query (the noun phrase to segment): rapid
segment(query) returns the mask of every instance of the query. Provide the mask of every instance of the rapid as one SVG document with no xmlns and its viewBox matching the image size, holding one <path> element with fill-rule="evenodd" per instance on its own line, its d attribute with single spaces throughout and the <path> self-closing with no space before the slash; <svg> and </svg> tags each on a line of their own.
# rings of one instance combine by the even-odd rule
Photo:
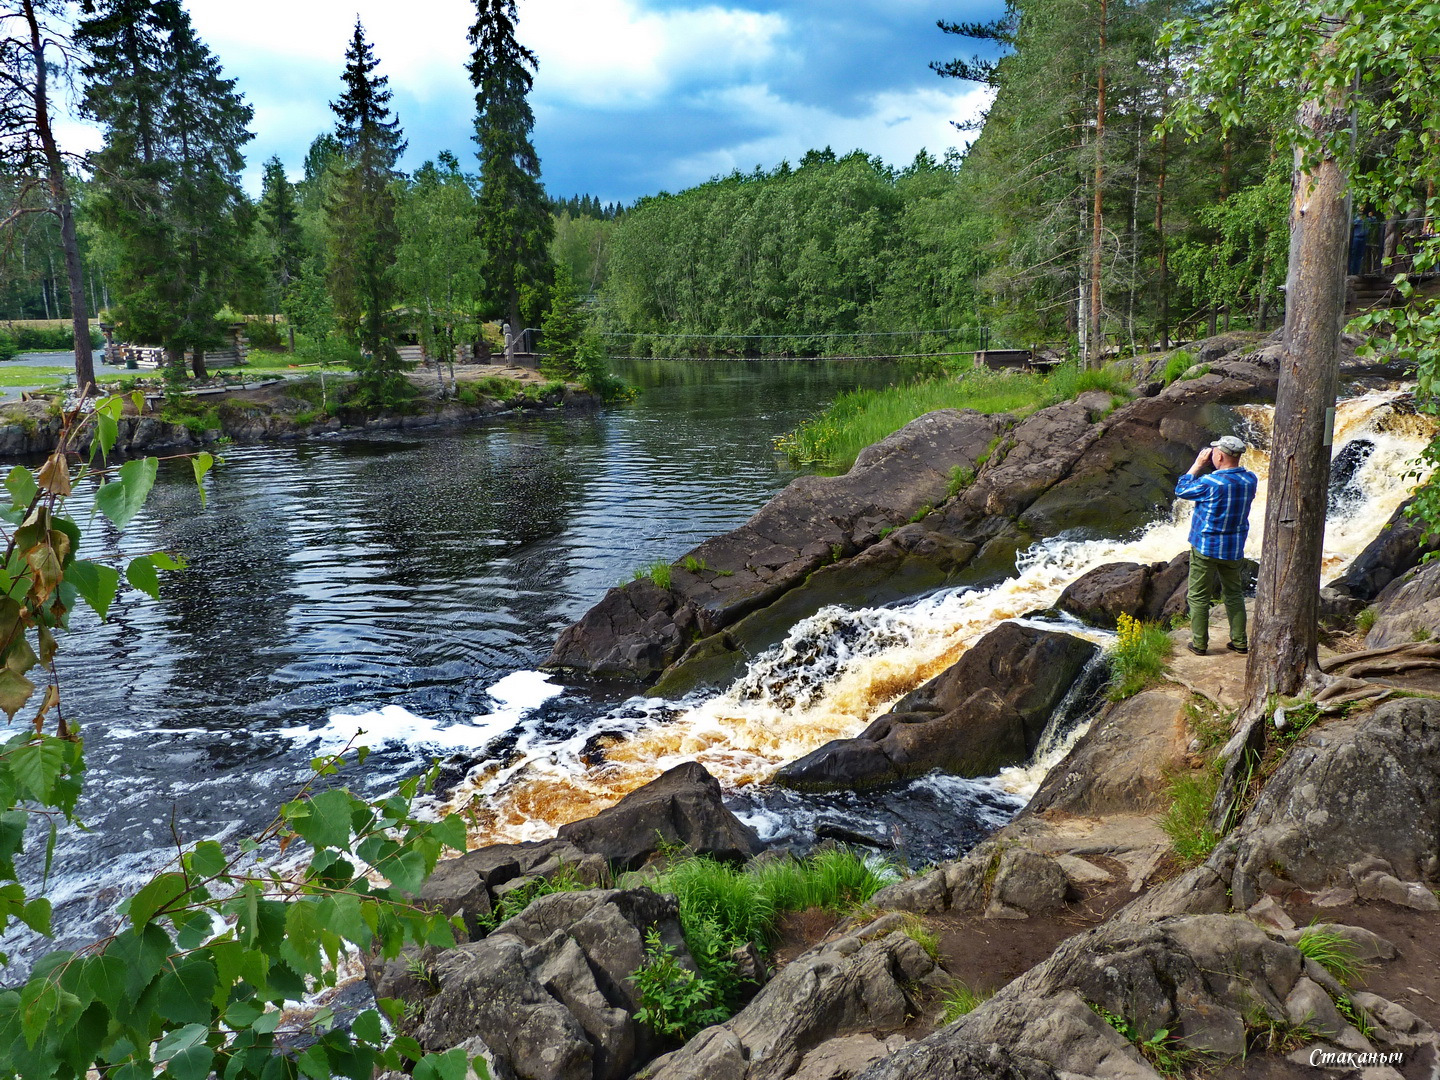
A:
<svg viewBox="0 0 1440 1080">
<path fill-rule="evenodd" d="M 998 623 L 1052 607 L 1067 584 L 1104 563 L 1165 561 L 1186 548 L 1191 504 L 1178 500 L 1154 523 L 1129 540 L 1054 538 L 1038 542 L 1018 558 L 1016 575 L 987 589 L 958 588 L 879 608 L 827 608 L 795 625 L 783 642 L 762 654 L 724 691 L 679 701 L 633 698 L 559 737 L 515 712 L 518 693 L 538 704 L 564 691 L 539 672 L 515 673 L 492 689 L 498 709 L 467 724 L 436 729 L 435 721 L 396 707 L 379 713 L 335 714 L 324 732 L 297 733 L 329 751 L 363 731 L 382 739 L 417 735 L 442 748 L 463 748 L 479 760 L 439 810 L 468 816 L 473 844 L 546 838 L 562 823 L 593 815 L 680 762 L 698 760 L 736 797 L 736 808 L 768 839 L 799 838 L 838 815 L 857 819 L 847 827 L 886 838 L 910 824 L 878 809 L 871 800 L 810 797 L 764 789 L 775 769 L 837 738 L 853 736 L 905 694 L 951 665 L 967 648 Z M 1416 484 L 1412 463 L 1433 429 L 1398 393 L 1373 393 L 1345 400 L 1337 410 L 1331 508 L 1324 548 L 1326 580 L 1359 552 Z M 898 802 L 913 798 L 953 808 L 982 832 L 1018 809 L 1084 730 L 1072 716 L 1059 716 L 1032 762 L 984 781 L 932 776 L 911 784 Z M 1258 559 L 1264 514 L 1272 408 L 1248 405 L 1238 409 L 1253 447 L 1244 463 L 1262 479 L 1246 555 Z M 1102 642 L 1109 635 L 1062 621 L 1061 627 Z M 906 850 L 940 851 L 923 837 L 904 842 Z"/>
</svg>

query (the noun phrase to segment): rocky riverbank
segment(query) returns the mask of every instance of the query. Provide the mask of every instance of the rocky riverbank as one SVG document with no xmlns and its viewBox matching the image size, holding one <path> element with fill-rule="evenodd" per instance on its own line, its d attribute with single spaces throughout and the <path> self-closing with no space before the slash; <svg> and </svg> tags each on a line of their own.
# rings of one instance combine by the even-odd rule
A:
<svg viewBox="0 0 1440 1080">
<path fill-rule="evenodd" d="M 781 922 L 767 959 L 754 945 L 728 958 L 749 988 L 734 1014 L 680 1043 L 653 1022 L 656 990 L 638 978 L 663 952 L 674 958 L 668 992 L 680 996 L 705 961 L 673 895 L 646 886 L 687 853 L 750 869 L 789 863 L 725 808 L 718 783 L 698 764 L 682 765 L 546 842 L 485 847 L 440 866 L 420 898 L 463 922 L 469 939 L 455 948 L 370 966 L 372 988 L 408 1004 L 400 1026 L 428 1051 L 460 1046 L 489 1060 L 493 1076 L 526 1080 L 826 1080 L 1264 1077 L 1332 1076 L 1414 1080 L 1440 1071 L 1440 644 L 1440 564 L 1422 564 L 1423 539 L 1398 515 L 1324 592 L 1333 635 L 1322 659 L 1332 684 L 1284 714 L 1234 828 L 1221 839 L 1175 816 L 1179 788 L 1212 777 L 1243 689 L 1244 657 L 1174 655 L 1160 679 L 1127 700 L 1102 703 L 1019 817 L 960 858 L 895 881 L 843 916 L 816 908 Z M 870 603 L 955 582 L 991 580 L 1031 540 L 1073 528 L 1123 531 L 1151 515 L 1196 446 L 1239 422 L 1231 406 L 1274 394 L 1274 349 L 1232 339 L 1210 344 L 1209 370 L 1121 405 L 1091 394 L 1024 419 L 933 413 L 865 453 L 846 477 L 799 480 L 737 531 L 702 545 L 675 567 L 668 589 L 649 580 L 618 588 L 558 641 L 552 661 L 571 670 L 684 686 L 719 678 L 784 622 L 851 595 Z M 854 738 L 837 740 L 781 770 L 777 780 L 804 789 L 884 786 L 937 769 L 977 777 L 1029 759 L 1062 699 L 1097 671 L 1094 645 L 1073 633 L 1004 621 Z M 1177 611 L 1187 570 L 1184 560 L 1104 565 L 1069 585 L 1058 606 L 1093 627 L 1113 627 L 1121 614 L 1154 619 Z"/>
<path fill-rule="evenodd" d="M 162 402 L 153 395 L 142 410 L 127 401 L 115 450 L 123 455 L 204 448 L 226 440 L 242 443 L 285 442 L 318 436 L 341 437 L 396 430 L 417 431 L 474 423 L 496 416 L 598 408 L 603 401 L 577 384 L 549 381 L 529 369 L 473 365 L 457 371 L 456 394 L 441 396 L 434 376 L 411 375 L 415 396 L 405 408 L 374 413 L 344 406 L 343 397 L 352 377 L 335 373 L 322 383 L 317 375 L 301 379 L 252 380 L 261 384 L 182 395 L 177 401 Z M 0 454 L 10 457 L 48 453 L 54 449 L 62 424 L 58 400 L 39 399 L 0 405 Z"/>
</svg>

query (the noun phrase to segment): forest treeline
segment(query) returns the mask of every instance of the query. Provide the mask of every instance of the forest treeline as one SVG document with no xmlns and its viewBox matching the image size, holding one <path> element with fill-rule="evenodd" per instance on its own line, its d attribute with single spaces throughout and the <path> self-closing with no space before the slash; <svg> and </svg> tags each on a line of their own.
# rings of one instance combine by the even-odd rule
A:
<svg viewBox="0 0 1440 1080">
<path fill-rule="evenodd" d="M 557 291 L 586 300 L 613 353 L 645 355 L 919 353 L 1005 344 L 1134 350 L 1238 326 L 1271 328 L 1284 313 L 1294 88 L 1255 81 L 1225 122 L 1181 127 L 1171 118 L 1202 38 L 1177 36 L 1165 27 L 1202 12 L 1187 0 L 1013 0 L 995 23 L 941 23 L 935 46 L 975 42 L 987 56 L 933 62 L 937 75 L 988 85 L 995 95 L 971 146 L 893 167 L 861 151 L 812 150 L 799 159 L 621 205 L 591 196 L 544 197 L 523 92 L 477 115 L 478 132 L 492 116 L 492 170 L 522 164 L 512 189 L 487 208 L 485 149 L 477 172 L 446 151 L 406 176 L 393 147 L 376 156 L 368 121 L 318 134 L 293 181 L 277 159 L 266 163 L 261 197 L 252 200 L 238 187 L 239 153 L 249 138 L 249 111 L 174 3 L 106 0 L 77 36 L 101 62 L 90 69 L 89 115 L 110 129 L 106 148 L 73 177 L 84 288 L 91 311 L 105 311 L 148 340 L 193 347 L 216 333 L 221 316 L 280 314 L 308 350 L 336 354 L 364 347 L 361 318 L 372 307 L 398 313 L 388 333 L 420 336 L 441 352 L 486 318 L 539 327 Z M 38 214 L 11 230 L 0 274 L 0 315 L 63 318 L 69 311 L 58 221 Z M 1357 207 L 1373 267 L 1380 254 L 1403 255 L 1434 181 L 1389 204 Z M 179 180 L 200 166 L 210 171 L 170 190 L 171 233 L 201 240 L 184 251 L 134 225 L 149 219 L 115 195 L 160 170 Z M 375 94 L 375 121 L 404 143 L 373 49 L 357 26 L 336 110 Z M 133 121 L 154 101 L 157 145 L 195 144 L 165 111 L 166 97 L 209 104 L 182 114 L 219 128 L 197 131 L 202 160 L 143 159 L 146 138 Z M 193 296 L 144 295 L 133 259 L 153 266 L 179 264 Z M 126 76 L 133 40 L 114 37 L 127 18 L 151 49 L 148 71 L 171 70 L 170 84 Z M 47 199 L 24 171 L 8 166 L 0 176 L 12 203 Z M 1385 156 L 1403 131 L 1357 130 L 1361 156 Z M 490 52 L 528 80 L 534 64 L 510 45 Z M 148 318 L 166 307 L 182 311 L 179 329 Z M 471 63 L 478 101 L 485 99 L 485 71 Z M 379 259 L 382 274 L 351 273 Z"/>
<path fill-rule="evenodd" d="M 0 3 L 0 319 L 74 318 L 78 381 L 93 382 L 85 320 L 95 314 L 115 322 L 120 339 L 164 347 L 172 377 L 206 376 L 205 353 L 224 343 L 228 323 L 248 318 L 251 343 L 295 348 L 316 360 L 343 360 L 359 372 L 357 405 L 387 406 L 411 394 L 398 344 L 418 339 L 436 357 L 487 345 L 482 324 L 494 320 L 519 332 L 553 315 L 552 350 L 560 361 L 554 373 L 594 381 L 604 374 L 575 310 L 574 289 L 595 289 L 593 224 L 611 225 L 622 208 L 585 194 L 552 202 L 541 185 L 528 96 L 538 59 L 515 39 L 515 0 L 476 0 L 467 72 L 475 92 L 474 167 L 444 150 L 408 175 L 397 166 L 407 143 L 377 51 L 358 18 L 337 77 L 333 129 L 316 134 L 295 180 L 276 157 L 266 162 L 258 200 L 241 188 L 245 146 L 253 137 L 253 111 L 196 31 L 180 0 L 98 0 L 79 6 L 24 0 Z M 88 155 L 71 154 L 55 137 L 56 85 L 78 88 L 80 114 L 101 129 L 103 146 Z M 21 346 L 16 333 L 0 329 L 9 349 Z M 552 245 L 573 272 L 556 266 Z"/>
</svg>

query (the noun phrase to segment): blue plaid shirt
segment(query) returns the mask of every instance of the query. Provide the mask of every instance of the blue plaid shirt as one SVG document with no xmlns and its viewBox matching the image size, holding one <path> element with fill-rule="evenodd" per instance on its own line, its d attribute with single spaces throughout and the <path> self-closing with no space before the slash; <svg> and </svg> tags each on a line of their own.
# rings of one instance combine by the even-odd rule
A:
<svg viewBox="0 0 1440 1080">
<path fill-rule="evenodd" d="M 1208 557 L 1229 560 L 1242 558 L 1249 527 L 1248 515 L 1258 487 L 1258 478 L 1251 472 L 1239 466 L 1199 476 L 1187 474 L 1180 477 L 1175 488 L 1175 496 L 1196 502 L 1188 541 L 1197 552 Z"/>
</svg>

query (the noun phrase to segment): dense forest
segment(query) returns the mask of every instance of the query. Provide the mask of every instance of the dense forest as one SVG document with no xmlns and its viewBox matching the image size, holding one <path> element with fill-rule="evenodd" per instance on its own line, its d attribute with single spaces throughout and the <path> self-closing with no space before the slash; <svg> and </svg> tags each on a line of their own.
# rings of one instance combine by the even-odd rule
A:
<svg viewBox="0 0 1440 1080">
<path fill-rule="evenodd" d="M 1013 0 L 995 23 L 940 23 L 935 51 L 972 41 L 987 56 L 932 62 L 936 75 L 988 85 L 994 98 L 967 151 L 920 155 L 898 168 L 860 151 L 811 150 L 798 159 L 620 205 L 585 194 L 548 198 L 541 189 L 524 96 L 535 57 L 491 49 L 506 78 L 474 61 L 480 170 L 445 150 L 407 176 L 395 166 L 404 133 L 389 109 L 382 60 L 357 23 L 343 82 L 337 78 L 337 128 L 318 134 L 293 181 L 278 160 L 267 161 L 258 199 L 238 186 L 250 111 L 175 4 L 110 0 L 73 29 L 78 51 L 103 60 L 82 70 L 87 114 L 107 132 L 106 149 L 70 169 L 83 299 L 133 337 L 194 354 L 231 318 L 269 316 L 251 338 L 329 356 L 382 352 L 381 338 L 414 337 L 441 351 L 489 320 L 541 326 L 562 267 L 565 293 L 581 298 L 616 355 L 926 354 L 986 345 L 1043 343 L 1084 353 L 1135 351 L 1236 326 L 1271 328 L 1283 316 L 1294 130 L 1294 86 L 1250 79 L 1226 115 L 1180 119 L 1175 105 L 1188 99 L 1204 35 L 1175 30 L 1199 11 L 1179 0 Z M 53 215 L 34 212 L 12 222 L 0 266 L 0 318 L 67 318 L 71 311 L 61 230 Z M 1414 248 L 1434 186 L 1433 178 L 1355 205 L 1366 270 Z M 1360 161 L 1383 160 L 1414 129 L 1361 122 L 1388 93 L 1385 79 L 1366 79 L 1352 124 Z M 41 209 L 49 198 L 27 163 L 7 157 L 0 181 L 8 205 Z M 362 332 L 362 314 L 379 304 L 393 317 Z M 156 208 L 167 225 L 143 235 L 133 227 Z M 351 280 L 355 261 L 380 265 L 367 281 Z M 390 147 L 377 155 L 374 133 L 384 131 Z M 175 268 L 168 286 L 154 278 L 161 267 Z M 487 190 L 510 201 L 487 210 Z M 115 36 L 127 18 L 141 32 Z"/>
</svg>

